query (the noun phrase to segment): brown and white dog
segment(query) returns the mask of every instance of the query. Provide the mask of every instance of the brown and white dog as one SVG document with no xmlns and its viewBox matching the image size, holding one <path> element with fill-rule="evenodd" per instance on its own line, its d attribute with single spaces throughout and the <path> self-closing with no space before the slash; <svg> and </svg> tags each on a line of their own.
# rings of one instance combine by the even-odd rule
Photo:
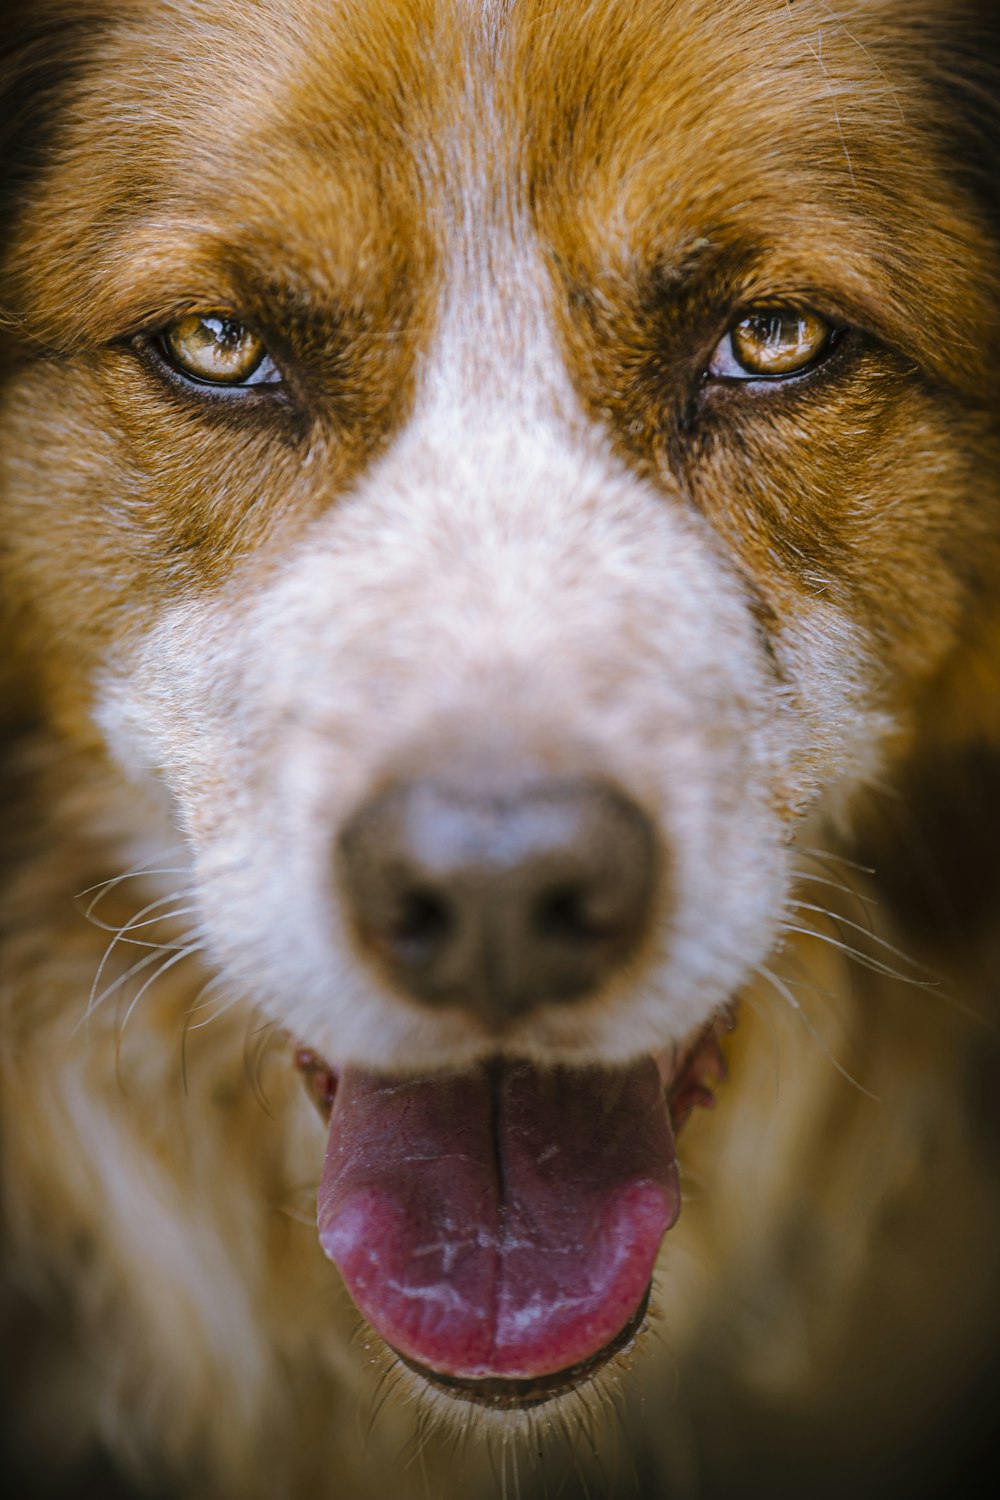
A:
<svg viewBox="0 0 1000 1500">
<path fill-rule="evenodd" d="M 997 1050 L 996 755 L 1000 740 L 1000 379 L 997 6 L 970 0 L 7 0 L 3 16 L 0 541 L 3 612 L 2 1179 L 5 1345 L 17 1449 L 68 1466 L 67 1496 L 96 1451 L 143 1493 L 353 1500 L 394 1487 L 443 1496 L 579 1484 L 654 1495 L 839 1494 L 907 1490 L 969 1446 L 998 1326 Z"/>
</svg>

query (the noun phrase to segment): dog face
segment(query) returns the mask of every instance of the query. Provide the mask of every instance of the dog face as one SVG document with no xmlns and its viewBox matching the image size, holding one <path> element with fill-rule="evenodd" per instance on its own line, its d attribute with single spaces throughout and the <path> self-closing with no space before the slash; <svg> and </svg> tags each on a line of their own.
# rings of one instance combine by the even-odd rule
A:
<svg viewBox="0 0 1000 1500">
<path fill-rule="evenodd" d="M 135 790 L 140 838 L 185 836 L 205 951 L 226 982 L 331 1065 L 396 1075 L 507 1060 L 604 1070 L 685 1054 L 780 938 L 797 829 L 812 810 L 839 806 L 909 740 L 920 699 L 961 641 L 967 601 L 991 559 L 996 266 L 973 194 L 951 171 L 944 85 L 922 65 L 910 7 L 866 0 L 835 25 L 821 3 L 567 5 L 299 1 L 295 6 L 68 6 L 66 106 L 52 112 L 43 161 L 26 182 L 4 285 L 18 344 L 5 395 L 6 576 L 54 718 L 78 741 L 102 744 Z M 563 922 L 540 957 L 494 982 L 523 935 L 527 884 Z M 597 957 L 566 975 L 554 948 L 591 943 Z M 435 947 L 441 904 L 471 949 Z M 614 893 L 648 866 L 626 913 Z"/>
<path fill-rule="evenodd" d="M 459 1062 L 503 1048 L 555 1060 L 623 1058 L 678 1042 L 732 994 L 776 938 L 791 830 L 816 796 L 873 769 L 906 704 L 953 644 L 960 601 L 939 540 L 970 555 L 976 543 L 975 489 L 990 266 L 939 161 L 903 128 L 898 88 L 857 41 L 833 28 L 825 61 L 804 21 L 769 5 L 738 6 L 727 26 L 695 4 L 541 20 L 530 7 L 298 7 L 299 34 L 261 60 L 272 17 L 240 42 L 228 9 L 157 26 L 155 5 L 96 19 L 75 124 L 62 123 L 56 162 L 30 195 L 15 272 L 23 318 L 58 358 L 28 361 L 11 395 L 16 518 L 38 631 L 59 644 L 59 698 L 81 700 L 130 776 L 161 781 L 192 848 L 209 947 L 235 981 L 299 1036 L 336 1058 L 391 1067 Z M 493 784 L 538 774 L 607 776 L 648 811 L 666 872 L 640 959 L 574 1007 L 541 1005 L 497 1034 L 460 1007 L 414 1008 L 357 955 L 335 878 L 335 841 L 352 814 L 382 783 L 490 761 Z M 224 330 L 245 330 L 248 375 L 225 363 Z M 880 5 L 874 13 L 889 68 L 903 43 Z M 209 353 L 188 366 L 175 333 L 193 325 Z M 147 36 L 165 103 L 144 91 Z"/>
</svg>

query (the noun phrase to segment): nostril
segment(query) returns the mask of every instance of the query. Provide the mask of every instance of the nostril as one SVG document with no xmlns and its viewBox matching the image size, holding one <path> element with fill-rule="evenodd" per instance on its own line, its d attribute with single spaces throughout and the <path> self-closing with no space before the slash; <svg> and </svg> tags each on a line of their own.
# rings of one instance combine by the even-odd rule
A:
<svg viewBox="0 0 1000 1500">
<path fill-rule="evenodd" d="M 580 883 L 556 888 L 541 895 L 536 904 L 533 926 L 535 936 L 543 941 L 563 942 L 569 945 L 592 944 L 613 936 L 613 924 L 598 911 L 592 890 L 586 884 Z"/>
<path fill-rule="evenodd" d="M 430 962 L 451 939 L 457 926 L 455 915 L 446 897 L 431 889 L 414 889 L 400 894 L 396 911 L 385 925 L 385 938 L 395 957 L 405 963 L 419 964 Z"/>
</svg>

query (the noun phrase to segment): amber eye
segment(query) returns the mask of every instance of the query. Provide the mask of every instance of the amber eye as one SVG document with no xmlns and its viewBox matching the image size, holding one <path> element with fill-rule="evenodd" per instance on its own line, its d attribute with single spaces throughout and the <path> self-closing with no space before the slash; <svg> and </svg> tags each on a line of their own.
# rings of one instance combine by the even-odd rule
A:
<svg viewBox="0 0 1000 1500">
<path fill-rule="evenodd" d="M 242 323 L 221 313 L 187 314 L 167 327 L 161 336 L 162 349 L 172 365 L 182 373 L 201 383 L 233 387 L 276 382 L 280 377 L 261 340 Z"/>
<path fill-rule="evenodd" d="M 780 378 L 801 372 L 821 358 L 831 345 L 834 333 L 833 327 L 816 313 L 783 307 L 759 307 L 748 310 L 733 326 L 715 349 L 709 367 L 709 374 L 731 379 Z"/>
</svg>

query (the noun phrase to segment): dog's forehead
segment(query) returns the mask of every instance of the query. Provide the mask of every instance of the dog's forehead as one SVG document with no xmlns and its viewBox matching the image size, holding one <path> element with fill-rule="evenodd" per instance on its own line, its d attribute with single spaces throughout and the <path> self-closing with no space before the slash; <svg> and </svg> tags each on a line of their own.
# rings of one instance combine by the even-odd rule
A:
<svg viewBox="0 0 1000 1500">
<path fill-rule="evenodd" d="M 851 79 L 869 82 L 876 64 L 831 26 L 821 55 L 797 18 L 799 9 L 759 0 L 728 7 L 724 21 L 710 0 L 599 0 L 596 4 L 553 6 L 534 0 L 479 5 L 464 0 L 302 0 L 291 9 L 269 1 L 249 9 L 226 0 L 217 6 L 131 4 L 109 25 L 94 23 L 80 106 L 63 123 L 70 149 L 86 149 L 93 166 L 84 185 L 67 181 L 62 204 L 71 218 L 76 198 L 102 230 L 136 220 L 164 234 L 201 228 L 271 237 L 326 272 L 331 246 L 348 246 L 355 268 L 395 237 L 413 238 L 419 225 L 447 223 L 472 181 L 502 184 L 503 206 L 555 225 L 588 212 L 640 247 L 664 252 L 663 239 L 767 205 L 770 214 L 828 173 L 824 187 L 850 180 L 852 102 L 846 97 Z M 799 159 L 810 168 L 799 183 L 788 171 Z M 864 104 L 870 127 L 871 89 Z"/>
<path fill-rule="evenodd" d="M 197 8 L 147 36 L 141 15 L 118 32 L 114 92 L 102 121 L 105 142 L 123 149 L 134 179 L 171 206 L 231 225 L 234 194 L 254 231 L 265 225 L 323 261 L 321 247 L 348 242 L 356 259 L 378 240 L 377 223 L 411 237 L 429 219 L 438 231 L 469 205 L 525 215 L 558 241 L 561 227 L 590 219 L 614 231 L 635 255 L 677 256 L 701 233 L 740 221 L 757 234 L 810 204 L 829 210 L 831 193 L 857 183 L 856 152 L 869 168 L 880 147 L 873 115 L 890 125 L 899 103 L 871 50 L 837 24 L 812 33 L 807 22 L 826 13 L 811 0 L 795 8 L 775 0 L 742 0 L 721 14 L 710 0 L 612 0 L 554 7 L 539 0 L 343 0 L 333 5 L 307 0 L 293 9 L 294 24 L 274 29 L 269 6 Z M 132 118 L 135 136 L 116 138 L 115 122 Z M 163 86 L 150 93 L 151 72 Z"/>
<path fill-rule="evenodd" d="M 895 0 L 858 0 L 847 20 L 832 17 L 823 0 L 742 0 L 722 9 L 712 0 L 609 0 L 554 6 L 545 0 L 298 0 L 295 6 L 130 1 L 98 7 L 76 63 L 78 95 L 59 123 L 59 149 L 25 218 L 24 321 L 45 304 L 45 337 L 55 344 L 100 343 L 167 314 L 170 301 L 242 304 L 242 287 L 290 290 L 322 316 L 352 308 L 378 323 L 407 324 L 415 338 L 435 320 L 459 236 L 476 248 L 479 269 L 501 262 L 510 231 L 535 243 L 565 290 L 614 288 L 654 268 L 669 281 L 712 249 L 749 272 L 736 292 L 745 299 L 819 287 L 839 296 L 841 310 L 932 365 L 943 358 L 935 324 L 946 323 L 971 347 L 984 313 L 982 247 L 965 231 L 947 161 L 930 159 L 927 136 L 908 127 L 933 107 L 902 84 L 905 9 Z M 44 290 L 31 287 L 34 264 L 46 266 Z M 517 280 L 504 265 L 505 290 L 516 301 Z M 890 184 L 893 221 L 880 233 Z M 910 202 L 896 185 L 920 183 Z"/>
</svg>

